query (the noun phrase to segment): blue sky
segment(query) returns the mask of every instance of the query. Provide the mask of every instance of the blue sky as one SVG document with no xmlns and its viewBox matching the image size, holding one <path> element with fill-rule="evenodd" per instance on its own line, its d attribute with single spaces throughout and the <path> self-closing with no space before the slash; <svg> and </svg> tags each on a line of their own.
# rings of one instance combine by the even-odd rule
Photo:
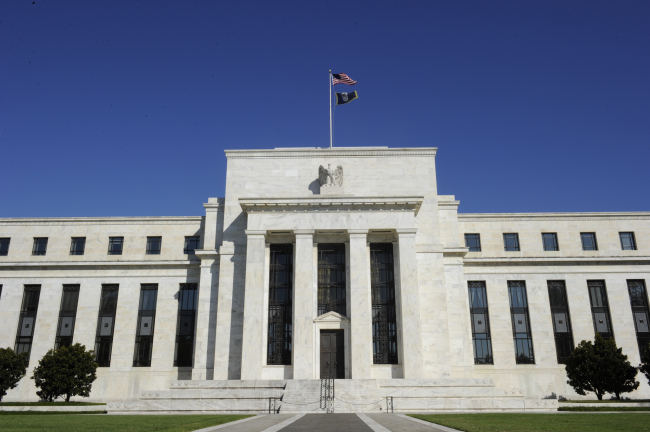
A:
<svg viewBox="0 0 650 432">
<path fill-rule="evenodd" d="M 328 146 L 328 69 L 349 74 L 359 84 L 341 90 L 358 90 L 359 100 L 336 108 L 334 142 L 338 146 L 436 147 L 439 194 L 456 194 L 462 212 L 650 211 L 650 1 L 353 1 L 349 2 L 283 1 L 3 1 L 0 20 L 0 217 L 201 215 L 206 198 L 225 195 L 225 149 Z"/>
</svg>

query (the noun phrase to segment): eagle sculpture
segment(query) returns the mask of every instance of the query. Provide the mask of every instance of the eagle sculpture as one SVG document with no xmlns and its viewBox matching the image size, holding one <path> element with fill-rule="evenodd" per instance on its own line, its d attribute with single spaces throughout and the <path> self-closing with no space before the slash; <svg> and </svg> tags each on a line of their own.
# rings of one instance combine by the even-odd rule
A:
<svg viewBox="0 0 650 432">
<path fill-rule="evenodd" d="M 319 168 L 319 181 L 321 186 L 342 186 L 343 176 L 343 169 L 340 164 L 336 169 L 332 170 L 329 163 L 327 169 L 321 165 Z"/>
</svg>

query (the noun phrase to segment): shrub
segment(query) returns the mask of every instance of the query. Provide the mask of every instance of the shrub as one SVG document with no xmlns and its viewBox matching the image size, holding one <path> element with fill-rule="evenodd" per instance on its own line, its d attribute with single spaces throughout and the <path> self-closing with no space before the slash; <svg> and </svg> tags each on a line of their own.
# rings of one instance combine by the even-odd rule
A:
<svg viewBox="0 0 650 432">
<path fill-rule="evenodd" d="M 94 354 L 92 350 L 86 351 L 85 345 L 78 344 L 51 350 L 39 361 L 39 365 L 35 368 L 33 378 L 35 383 L 41 390 L 36 393 L 43 401 L 51 401 L 64 395 L 67 403 L 72 396 L 77 396 L 89 397 L 93 381 L 96 379 L 97 364 L 94 360 Z"/>
<path fill-rule="evenodd" d="M 0 402 L 7 393 L 7 390 L 15 388 L 26 373 L 27 366 L 29 361 L 27 352 L 17 354 L 10 348 L 0 348 Z"/>
</svg>

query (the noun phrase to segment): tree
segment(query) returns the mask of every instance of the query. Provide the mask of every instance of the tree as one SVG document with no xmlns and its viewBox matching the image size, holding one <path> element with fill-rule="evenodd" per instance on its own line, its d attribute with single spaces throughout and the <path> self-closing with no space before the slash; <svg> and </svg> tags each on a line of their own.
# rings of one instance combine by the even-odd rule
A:
<svg viewBox="0 0 650 432">
<path fill-rule="evenodd" d="M 584 395 L 588 392 L 594 392 L 600 401 L 605 393 L 614 393 L 620 400 L 620 394 L 633 391 L 640 385 L 634 379 L 638 371 L 627 360 L 627 356 L 622 353 L 622 349 L 617 347 L 613 338 L 607 340 L 596 334 L 594 343 L 583 340 L 574 350 L 567 360 L 566 369 L 568 379 L 567 383 L 571 385 L 578 394 Z"/>
<path fill-rule="evenodd" d="M 642 361 L 641 365 L 639 367 L 639 371 L 643 373 L 646 377 L 648 380 L 649 385 L 650 383 L 650 344 L 648 344 L 643 352 Z"/>
<path fill-rule="evenodd" d="M 97 364 L 94 359 L 94 354 L 92 350 L 86 351 L 86 346 L 78 344 L 48 351 L 34 370 L 34 374 L 32 378 L 40 389 L 37 394 L 42 400 L 51 401 L 65 395 L 65 401 L 69 402 L 70 398 L 77 395 L 85 397 L 89 396 L 93 382 L 96 378 Z"/>
<path fill-rule="evenodd" d="M 27 366 L 29 361 L 27 352 L 17 354 L 10 348 L 0 348 L 0 402 L 7 393 L 7 390 L 15 388 L 26 373 Z"/>
</svg>

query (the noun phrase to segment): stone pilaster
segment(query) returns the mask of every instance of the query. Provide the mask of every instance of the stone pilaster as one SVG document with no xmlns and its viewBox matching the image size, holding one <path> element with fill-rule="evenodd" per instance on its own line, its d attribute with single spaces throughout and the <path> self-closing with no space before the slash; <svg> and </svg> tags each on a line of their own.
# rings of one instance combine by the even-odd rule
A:
<svg viewBox="0 0 650 432">
<path fill-rule="evenodd" d="M 218 285 L 218 265 L 219 254 L 214 250 L 196 250 L 195 255 L 201 260 L 200 271 L 200 281 L 198 287 L 197 311 L 195 341 L 194 361 L 192 373 L 192 380 L 213 380 L 214 366 L 214 355 L 216 324 L 216 316 Z"/>
<path fill-rule="evenodd" d="M 314 230 L 294 230 L 296 241 L 294 264 L 294 289 L 293 360 L 293 379 L 314 379 L 314 325 L 316 298 L 316 288 L 314 284 L 314 276 L 315 272 L 314 263 Z"/>
<path fill-rule="evenodd" d="M 351 362 L 351 379 L 371 379 L 370 370 L 373 363 L 372 326 L 372 312 L 370 278 L 370 264 L 369 249 L 367 243 L 367 236 L 368 230 L 348 230 L 350 238 L 349 257 L 350 261 L 350 306 Z"/>
</svg>

